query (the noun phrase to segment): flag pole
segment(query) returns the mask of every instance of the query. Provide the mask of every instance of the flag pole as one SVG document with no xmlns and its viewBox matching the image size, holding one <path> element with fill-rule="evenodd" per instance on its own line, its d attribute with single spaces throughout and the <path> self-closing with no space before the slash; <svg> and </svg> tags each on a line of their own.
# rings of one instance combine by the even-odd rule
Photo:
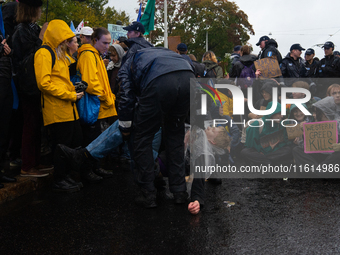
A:
<svg viewBox="0 0 340 255">
<path fill-rule="evenodd" d="M 167 0 L 164 0 L 164 47 L 167 48 L 168 48 L 168 39 L 167 24 Z"/>
</svg>

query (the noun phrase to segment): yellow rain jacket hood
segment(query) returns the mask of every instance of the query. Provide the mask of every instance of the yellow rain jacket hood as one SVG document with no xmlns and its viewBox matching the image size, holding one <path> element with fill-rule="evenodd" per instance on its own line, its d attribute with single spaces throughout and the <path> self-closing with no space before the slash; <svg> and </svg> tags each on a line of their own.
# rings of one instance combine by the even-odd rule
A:
<svg viewBox="0 0 340 255">
<path fill-rule="evenodd" d="M 116 116 L 117 114 L 115 107 L 115 96 L 112 92 L 109 83 L 107 71 L 104 63 L 97 49 L 96 49 L 90 44 L 83 44 L 78 50 L 78 55 L 77 70 L 79 70 L 83 81 L 87 82 L 88 86 L 86 92 L 93 95 L 97 95 L 101 101 L 98 119 L 101 119 L 109 117 Z"/>
<path fill-rule="evenodd" d="M 45 126 L 55 123 L 62 122 L 73 121 L 79 119 L 75 103 L 76 99 L 76 94 L 75 89 L 70 80 L 69 71 L 69 67 L 68 69 L 69 62 L 66 58 L 58 57 L 55 49 L 64 41 L 75 36 L 75 35 L 64 21 L 60 20 L 52 20 L 49 24 L 43 38 L 43 45 L 48 45 L 53 51 L 55 55 L 55 63 L 52 70 L 52 57 L 50 52 L 44 48 L 39 49 L 35 54 L 34 63 L 36 78 L 38 87 L 42 94 L 41 100 L 44 122 Z"/>
</svg>

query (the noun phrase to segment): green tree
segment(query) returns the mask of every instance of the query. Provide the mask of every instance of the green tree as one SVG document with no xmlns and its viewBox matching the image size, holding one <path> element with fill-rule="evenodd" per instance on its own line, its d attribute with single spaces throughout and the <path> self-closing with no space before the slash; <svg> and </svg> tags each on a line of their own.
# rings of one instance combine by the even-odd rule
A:
<svg viewBox="0 0 340 255">
<path fill-rule="evenodd" d="M 102 26 L 106 28 L 108 23 L 115 24 L 119 19 L 124 25 L 128 25 L 130 18 L 125 11 L 118 12 L 114 7 L 105 7 L 109 0 L 48 0 L 48 6 L 47 21 L 50 21 L 54 19 L 59 19 L 64 20 L 68 25 L 72 20 L 75 26 L 76 26 L 83 20 L 88 22 L 87 26 L 96 27 Z M 43 0 L 42 13 L 41 19 L 39 20 L 38 24 L 41 25 L 46 21 L 46 16 L 47 0 Z M 9 0 L 5 0 L 5 2 L 12 2 Z"/>
<path fill-rule="evenodd" d="M 187 44 L 190 53 L 193 53 L 199 60 L 205 52 L 206 38 L 206 31 L 208 31 L 208 49 L 214 51 L 217 57 L 224 58 L 225 53 L 231 52 L 234 46 L 240 44 L 244 44 L 250 39 L 249 34 L 254 34 L 252 26 L 248 21 L 248 16 L 233 2 L 225 0 L 168 0 L 168 36 L 181 36 L 181 41 Z M 156 0 L 155 29 L 151 34 L 150 38 L 153 44 L 163 44 L 164 26 L 164 0 Z M 143 4 L 145 8 L 146 0 L 143 0 Z"/>
</svg>

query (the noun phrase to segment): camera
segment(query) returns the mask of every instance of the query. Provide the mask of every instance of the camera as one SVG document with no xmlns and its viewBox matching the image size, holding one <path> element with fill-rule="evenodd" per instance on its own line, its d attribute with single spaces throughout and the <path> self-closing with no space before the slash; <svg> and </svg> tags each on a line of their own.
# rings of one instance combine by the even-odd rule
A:
<svg viewBox="0 0 340 255">
<path fill-rule="evenodd" d="M 77 93 L 85 92 L 86 88 L 87 90 L 88 84 L 84 81 L 79 81 L 81 82 L 77 82 L 74 84 L 76 92 Z"/>
<path fill-rule="evenodd" d="M 107 54 L 106 54 L 104 59 L 106 59 L 110 60 L 110 57 L 111 53 L 112 52 L 108 51 Z"/>
</svg>

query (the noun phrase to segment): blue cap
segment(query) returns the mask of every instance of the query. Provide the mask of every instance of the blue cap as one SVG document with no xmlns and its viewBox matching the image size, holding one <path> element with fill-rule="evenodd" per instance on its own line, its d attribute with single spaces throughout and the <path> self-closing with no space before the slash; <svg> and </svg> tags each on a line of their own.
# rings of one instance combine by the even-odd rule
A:
<svg viewBox="0 0 340 255">
<path fill-rule="evenodd" d="M 335 51 L 334 50 L 333 55 L 337 55 L 340 56 L 340 52 L 339 51 Z"/>
<path fill-rule="evenodd" d="M 177 45 L 177 50 L 180 51 L 184 52 L 188 50 L 187 45 L 183 43 L 181 43 Z"/>
<path fill-rule="evenodd" d="M 133 22 L 127 26 L 122 28 L 125 30 L 130 31 L 134 31 L 141 32 L 143 34 L 145 33 L 145 29 L 142 23 L 135 21 Z"/>
<path fill-rule="evenodd" d="M 236 52 L 241 50 L 241 46 L 239 45 L 238 45 L 234 47 L 234 51 Z"/>
<path fill-rule="evenodd" d="M 262 41 L 266 41 L 270 39 L 268 36 L 262 36 L 259 40 L 259 42 L 255 45 L 259 46 Z"/>
<path fill-rule="evenodd" d="M 294 50 L 294 49 L 302 51 L 302 50 L 306 50 L 299 44 L 293 44 L 290 49 L 290 51 Z"/>
<path fill-rule="evenodd" d="M 314 49 L 310 48 L 308 48 L 305 53 L 305 55 L 310 55 L 315 54 L 315 53 Z"/>
<path fill-rule="evenodd" d="M 330 41 L 329 41 L 325 42 L 325 44 L 321 47 L 323 48 L 327 48 L 325 49 L 332 48 L 334 49 L 334 43 Z"/>
</svg>

